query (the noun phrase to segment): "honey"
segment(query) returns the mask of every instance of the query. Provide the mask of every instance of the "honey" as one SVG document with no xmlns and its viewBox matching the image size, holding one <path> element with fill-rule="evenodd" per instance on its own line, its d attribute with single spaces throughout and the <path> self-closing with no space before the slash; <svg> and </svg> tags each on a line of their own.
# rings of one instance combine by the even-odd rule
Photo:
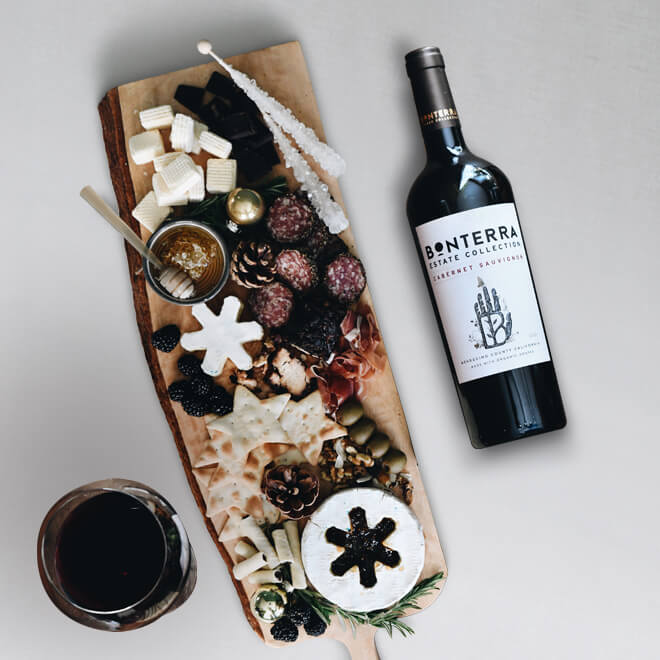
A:
<svg viewBox="0 0 660 660">
<path fill-rule="evenodd" d="M 202 228 L 191 225 L 185 225 L 172 228 L 157 239 L 152 248 L 157 255 L 166 266 L 174 266 L 182 270 L 191 277 L 195 284 L 196 295 L 202 295 L 206 292 L 211 290 L 223 276 L 225 268 L 223 252 L 216 239 L 209 233 Z"/>
</svg>

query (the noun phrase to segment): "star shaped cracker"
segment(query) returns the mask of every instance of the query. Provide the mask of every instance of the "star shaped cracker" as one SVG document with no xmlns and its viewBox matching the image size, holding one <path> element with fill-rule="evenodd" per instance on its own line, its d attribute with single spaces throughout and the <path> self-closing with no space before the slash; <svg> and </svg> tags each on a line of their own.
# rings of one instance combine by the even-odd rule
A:
<svg viewBox="0 0 660 660">
<path fill-rule="evenodd" d="M 317 390 L 298 402 L 291 401 L 287 403 L 281 416 L 279 422 L 287 434 L 290 442 L 296 445 L 309 463 L 316 464 L 324 441 L 337 438 L 346 435 L 346 428 L 335 422 L 325 414 L 320 392 Z"/>
<path fill-rule="evenodd" d="M 192 313 L 202 326 L 201 330 L 182 334 L 180 341 L 181 346 L 188 351 L 205 350 L 205 354 L 201 369 L 208 375 L 216 376 L 221 373 L 227 359 L 231 360 L 239 370 L 249 370 L 252 366 L 252 359 L 242 345 L 250 341 L 260 340 L 263 336 L 263 327 L 255 321 L 247 322 L 237 322 L 244 306 L 236 296 L 229 296 L 224 299 L 220 313 L 217 317 L 204 302 L 192 306 Z"/>
<path fill-rule="evenodd" d="M 247 456 L 255 447 L 265 443 L 278 443 L 285 444 L 289 442 L 287 435 L 278 420 L 290 398 L 288 394 L 279 395 L 262 401 L 246 388 L 238 385 L 234 393 L 233 411 L 226 415 L 216 418 L 207 425 L 211 438 L 208 445 L 216 452 L 218 462 L 228 474 L 238 474 L 244 466 Z M 202 454 L 209 460 L 207 453 Z"/>
</svg>

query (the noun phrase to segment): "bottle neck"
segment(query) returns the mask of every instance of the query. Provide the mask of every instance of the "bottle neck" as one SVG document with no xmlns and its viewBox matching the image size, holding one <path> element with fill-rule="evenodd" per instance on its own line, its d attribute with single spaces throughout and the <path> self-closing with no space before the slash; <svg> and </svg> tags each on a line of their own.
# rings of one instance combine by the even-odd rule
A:
<svg viewBox="0 0 660 660">
<path fill-rule="evenodd" d="M 418 113 L 422 133 L 429 161 L 452 161 L 467 149 L 462 133 L 459 119 L 445 72 L 444 66 L 434 66 L 427 68 L 423 68 L 409 72 L 413 94 Z"/>
</svg>

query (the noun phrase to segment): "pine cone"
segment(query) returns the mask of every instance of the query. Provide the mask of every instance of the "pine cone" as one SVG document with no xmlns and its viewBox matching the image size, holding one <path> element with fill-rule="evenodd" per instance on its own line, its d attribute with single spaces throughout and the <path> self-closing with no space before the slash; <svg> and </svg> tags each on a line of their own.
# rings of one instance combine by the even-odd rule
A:
<svg viewBox="0 0 660 660">
<path fill-rule="evenodd" d="M 247 288 L 258 288 L 270 283 L 275 279 L 275 256 L 270 244 L 256 241 L 241 241 L 233 251 L 231 261 L 231 276 L 234 281 Z"/>
<path fill-rule="evenodd" d="M 271 468 L 265 472 L 263 482 L 263 490 L 268 500 L 290 518 L 296 519 L 309 515 L 313 510 L 319 494 L 319 479 L 310 469 L 293 464 L 291 465 L 279 465 Z"/>
</svg>

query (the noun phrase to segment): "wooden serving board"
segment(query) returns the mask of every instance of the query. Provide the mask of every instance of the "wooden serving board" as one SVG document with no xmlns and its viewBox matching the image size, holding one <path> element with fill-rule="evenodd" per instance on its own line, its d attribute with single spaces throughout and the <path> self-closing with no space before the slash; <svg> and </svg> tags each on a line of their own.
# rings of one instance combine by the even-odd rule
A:
<svg viewBox="0 0 660 660">
<path fill-rule="evenodd" d="M 128 138 L 141 131 L 138 110 L 169 103 L 176 111 L 189 112 L 173 100 L 178 84 L 204 86 L 212 72 L 219 69 L 215 62 L 202 65 L 122 85 L 109 91 L 100 103 L 99 108 L 110 171 L 121 218 L 146 240 L 150 234 L 132 218 L 131 211 L 151 187 L 152 164 L 137 166 L 128 157 Z M 199 327 L 188 308 L 169 304 L 156 295 L 146 284 L 139 255 L 127 245 L 127 256 L 137 321 L 146 357 L 161 404 L 171 429 L 188 481 L 201 513 L 205 513 L 203 488 L 192 471 L 191 461 L 200 453 L 208 437 L 204 421 L 186 415 L 178 404 L 172 404 L 167 393 L 167 385 L 180 378 L 175 364 L 183 351 L 180 347 L 168 354 L 155 351 L 150 342 L 152 332 L 167 324 L 176 323 L 184 333 Z M 423 526 L 426 543 L 425 563 L 422 578 L 442 571 L 446 574 L 446 566 L 391 370 L 388 361 L 384 370 L 366 382 L 365 411 L 391 439 L 393 445 L 408 455 L 406 471 L 410 473 L 414 489 L 412 508 Z M 234 67 L 252 77 L 269 93 L 291 109 L 299 119 L 314 129 L 321 140 L 325 138 L 310 79 L 299 42 L 291 42 L 228 58 Z M 224 513 L 211 519 L 204 517 L 208 530 L 228 568 L 248 621 L 256 633 L 269 644 L 275 645 L 249 609 L 250 586 L 234 580 L 231 570 L 236 558 L 233 552 L 234 541 L 223 545 L 218 539 L 218 531 L 224 523 Z M 363 625 L 355 636 L 334 621 L 325 634 L 346 643 L 355 658 L 378 658 L 374 643 L 375 629 Z M 343 204 L 337 181 L 317 170 L 336 200 Z M 230 293 L 245 298 L 245 290 L 230 283 L 215 301 Z M 293 187 L 297 185 L 291 174 L 282 164 L 273 170 L 273 175 L 285 174 Z M 341 236 L 354 253 L 354 240 L 349 227 Z M 420 603 L 425 608 L 437 597 L 439 589 Z M 361 301 L 372 307 L 369 291 L 365 290 Z M 194 156 L 198 164 L 204 164 L 206 156 Z"/>
</svg>

